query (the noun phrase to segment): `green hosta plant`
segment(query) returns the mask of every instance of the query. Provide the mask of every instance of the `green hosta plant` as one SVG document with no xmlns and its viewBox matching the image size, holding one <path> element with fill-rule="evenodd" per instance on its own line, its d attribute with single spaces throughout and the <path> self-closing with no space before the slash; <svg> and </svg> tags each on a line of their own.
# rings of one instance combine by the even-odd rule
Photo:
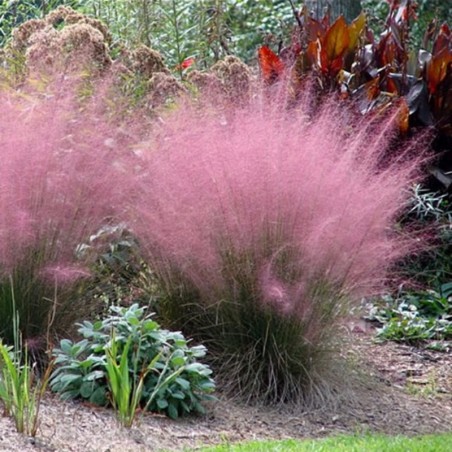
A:
<svg viewBox="0 0 452 452">
<path fill-rule="evenodd" d="M 404 293 L 395 298 L 391 296 L 383 297 L 379 304 L 373 306 L 369 317 L 382 323 L 382 328 L 377 332 L 380 339 L 411 343 L 429 340 L 448 340 L 452 338 L 452 282 L 441 286 L 439 291 L 430 290 L 413 293 Z"/>
<path fill-rule="evenodd" d="M 204 346 L 189 346 L 187 341 L 181 333 L 161 329 L 158 323 L 151 319 L 152 315 L 145 315 L 145 308 L 135 304 L 127 308 L 111 306 L 109 317 L 94 323 L 86 321 L 79 325 L 79 331 L 85 339 L 75 343 L 66 339 L 61 341 L 60 348 L 56 348 L 53 353 L 59 366 L 54 372 L 50 383 L 52 390 L 61 394 L 64 399 L 80 398 L 99 405 L 112 405 L 117 409 L 119 421 L 130 426 L 138 409 L 162 412 L 173 418 L 192 412 L 204 412 L 200 401 L 211 398 L 209 394 L 214 388 L 211 371 L 206 365 L 198 363 L 196 359 L 205 357 L 206 350 Z"/>
</svg>

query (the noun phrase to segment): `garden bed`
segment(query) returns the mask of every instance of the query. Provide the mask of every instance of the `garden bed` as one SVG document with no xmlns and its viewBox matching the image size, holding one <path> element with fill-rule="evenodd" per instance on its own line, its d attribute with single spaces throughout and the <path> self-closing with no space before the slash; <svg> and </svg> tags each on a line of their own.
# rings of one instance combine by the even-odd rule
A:
<svg viewBox="0 0 452 452">
<path fill-rule="evenodd" d="M 219 396 L 219 401 L 208 406 L 206 415 L 202 417 L 191 417 L 173 421 L 158 415 L 147 414 L 130 430 L 119 427 L 116 421 L 114 411 L 76 402 L 62 402 L 56 396 L 48 394 L 43 402 L 40 428 L 35 439 L 16 434 L 12 419 L 6 417 L 0 418 L 0 451 L 20 450 L 25 451 L 136 451 L 181 450 L 186 447 L 196 448 L 208 444 L 265 438 L 314 438 L 341 433 L 374 432 L 409 435 L 450 431 L 452 423 L 452 357 L 450 352 L 441 352 L 392 343 L 378 344 L 373 342 L 374 331 L 359 325 L 352 326 L 349 353 L 366 375 L 353 391 L 353 396 L 337 406 L 306 412 L 299 409 L 270 409 L 266 407 L 248 407 Z"/>
</svg>

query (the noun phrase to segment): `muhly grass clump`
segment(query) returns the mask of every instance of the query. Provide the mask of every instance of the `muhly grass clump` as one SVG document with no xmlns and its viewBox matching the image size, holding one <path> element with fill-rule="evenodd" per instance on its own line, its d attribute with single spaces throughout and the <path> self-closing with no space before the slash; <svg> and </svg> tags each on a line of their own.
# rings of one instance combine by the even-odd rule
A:
<svg viewBox="0 0 452 452">
<path fill-rule="evenodd" d="M 82 306 L 79 284 L 88 276 L 91 256 L 81 252 L 80 246 L 103 225 L 116 223 L 127 196 L 127 178 L 123 163 L 126 146 L 120 129 L 106 120 L 102 100 L 94 94 L 90 99 L 77 98 L 78 83 L 69 79 L 53 81 L 40 79 L 32 85 L 24 85 L 20 92 L 3 90 L 0 94 L 2 113 L 0 120 L 0 154 L 0 335 L 8 342 L 12 342 L 12 326 L 13 310 L 11 301 L 14 296 L 23 336 L 29 347 L 45 347 L 45 340 L 57 331 L 63 332 L 87 313 L 87 306 Z"/>
<path fill-rule="evenodd" d="M 226 390 L 249 400 L 318 402 L 328 397 L 335 382 L 333 375 L 339 369 L 332 358 L 337 350 L 341 321 L 360 297 L 378 290 L 385 280 L 388 268 L 411 248 L 412 243 L 395 232 L 393 225 L 407 197 L 404 189 L 415 177 L 420 160 L 398 148 L 396 158 L 388 157 L 398 115 L 368 122 L 347 119 L 348 112 L 328 105 L 313 114 L 305 102 L 290 111 L 263 106 L 258 100 L 250 106 L 232 111 L 197 110 L 185 105 L 163 118 L 161 129 L 155 132 L 152 150 L 142 150 L 141 196 L 138 200 L 134 229 L 147 251 L 151 266 L 160 277 L 163 294 L 157 306 L 161 321 L 182 330 L 208 347 L 217 378 Z"/>
</svg>

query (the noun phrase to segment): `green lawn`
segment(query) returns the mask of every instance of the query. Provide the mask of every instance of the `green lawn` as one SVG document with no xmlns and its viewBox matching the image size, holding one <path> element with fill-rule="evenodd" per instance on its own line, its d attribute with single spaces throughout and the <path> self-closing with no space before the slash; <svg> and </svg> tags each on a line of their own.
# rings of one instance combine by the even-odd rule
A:
<svg viewBox="0 0 452 452">
<path fill-rule="evenodd" d="M 196 451 L 205 452 L 303 452 L 307 451 L 320 452 L 434 452 L 452 452 L 452 433 L 445 434 L 428 435 L 409 438 L 402 436 L 367 435 L 363 436 L 341 436 L 318 440 L 295 440 L 273 441 L 256 441 L 234 444 L 223 444 L 218 446 L 199 449 Z"/>
</svg>

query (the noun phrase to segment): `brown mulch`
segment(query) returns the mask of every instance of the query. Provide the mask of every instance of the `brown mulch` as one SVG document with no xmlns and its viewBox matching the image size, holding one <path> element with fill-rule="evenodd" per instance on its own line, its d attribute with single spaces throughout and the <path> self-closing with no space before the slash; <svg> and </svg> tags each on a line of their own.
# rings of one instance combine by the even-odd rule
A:
<svg viewBox="0 0 452 452">
<path fill-rule="evenodd" d="M 359 361 L 359 366 L 367 376 L 354 390 L 354 397 L 338 406 L 305 412 L 301 409 L 287 408 L 249 407 L 219 396 L 219 401 L 209 405 L 206 416 L 172 421 L 162 416 L 149 414 L 144 416 L 136 426 L 129 430 L 119 427 L 115 419 L 113 411 L 74 402 L 63 402 L 51 394 L 46 395 L 41 410 L 41 423 L 37 437 L 33 439 L 16 433 L 12 420 L 6 417 L 0 418 L 0 451 L 42 451 L 107 452 L 181 450 L 186 447 L 198 448 L 202 445 L 253 439 L 314 438 L 343 433 L 374 432 L 409 435 L 452 431 L 452 357 L 451 350 L 441 352 L 392 343 L 378 344 L 373 341 L 373 333 L 368 327 L 358 324 L 351 327 L 349 353 Z"/>
</svg>

